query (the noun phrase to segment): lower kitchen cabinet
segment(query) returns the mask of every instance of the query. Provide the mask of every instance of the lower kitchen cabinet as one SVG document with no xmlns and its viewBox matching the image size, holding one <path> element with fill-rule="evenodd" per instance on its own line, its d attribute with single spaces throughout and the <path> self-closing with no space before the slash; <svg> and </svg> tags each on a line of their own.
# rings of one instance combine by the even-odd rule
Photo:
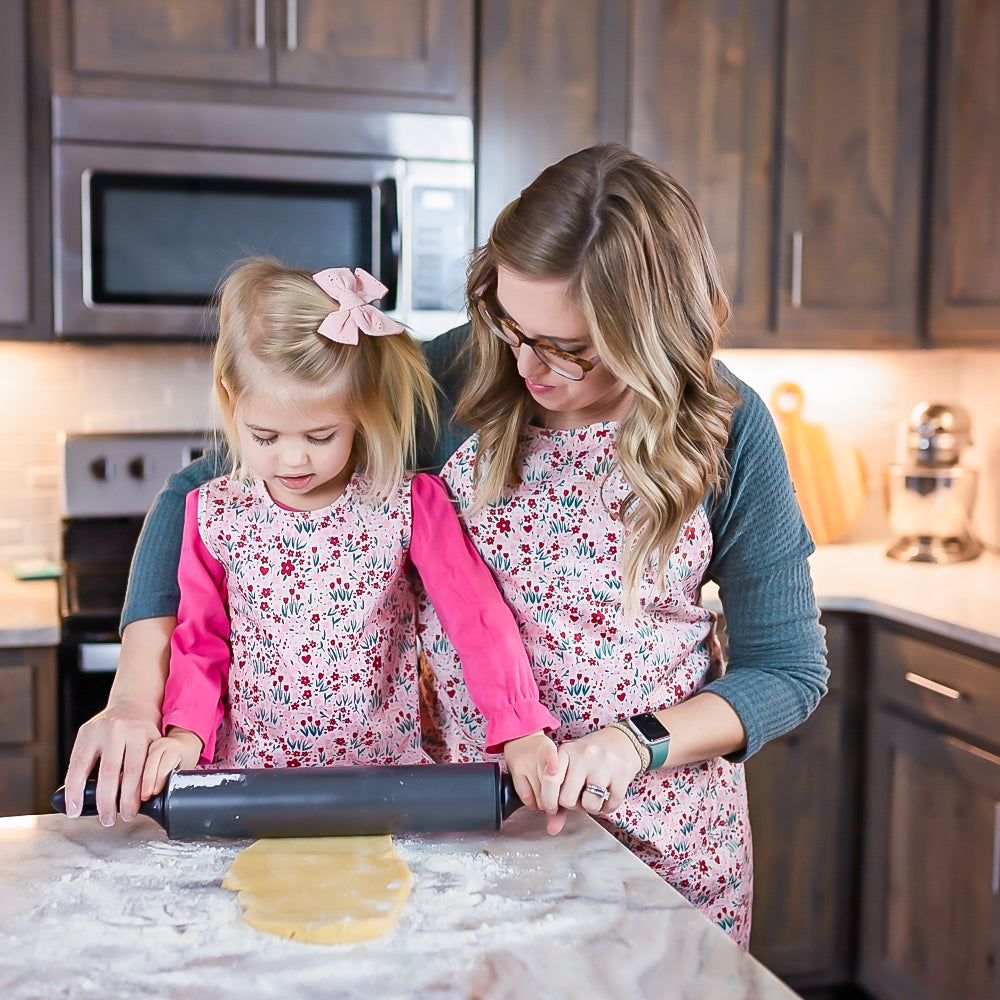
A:
<svg viewBox="0 0 1000 1000">
<path fill-rule="evenodd" d="M 49 798 L 57 785 L 57 763 L 56 702 L 57 698 L 56 649 L 49 647 L 28 647 L 24 648 L 0 648 L 0 815 L 17 815 L 49 812 Z"/>
<path fill-rule="evenodd" d="M 835 986 L 850 983 L 853 974 L 857 868 L 859 853 L 858 810 L 860 781 L 859 760 L 863 714 L 861 673 L 864 660 L 865 618 L 824 613 L 830 672 L 829 692 L 805 724 L 764 746 L 746 765 L 755 868 L 754 900 L 750 953 L 794 988 Z"/>
<path fill-rule="evenodd" d="M 872 632 L 873 710 L 870 718 L 861 923 L 860 983 L 880 1000 L 996 1000 L 1000 995 L 1000 662 L 878 624 Z"/>
</svg>

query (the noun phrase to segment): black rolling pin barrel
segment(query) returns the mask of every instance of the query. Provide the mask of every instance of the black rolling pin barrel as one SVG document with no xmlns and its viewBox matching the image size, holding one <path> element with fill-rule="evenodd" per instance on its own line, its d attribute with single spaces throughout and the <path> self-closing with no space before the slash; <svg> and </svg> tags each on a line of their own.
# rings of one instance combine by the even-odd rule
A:
<svg viewBox="0 0 1000 1000">
<path fill-rule="evenodd" d="M 141 812 L 160 823 L 169 838 L 189 840 L 363 835 L 382 834 L 498 831 L 502 821 L 522 805 L 509 776 L 495 763 L 467 764 L 305 767 L 293 768 L 175 771 L 162 792 L 142 805 Z M 86 787 L 83 815 L 96 815 L 96 782 L 90 780 Z M 51 799 L 56 812 L 66 812 L 63 787 Z"/>
</svg>

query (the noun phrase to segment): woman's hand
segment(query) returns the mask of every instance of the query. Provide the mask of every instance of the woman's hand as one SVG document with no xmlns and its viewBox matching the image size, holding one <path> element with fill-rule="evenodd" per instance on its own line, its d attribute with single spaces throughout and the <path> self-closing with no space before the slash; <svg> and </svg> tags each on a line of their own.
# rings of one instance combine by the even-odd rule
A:
<svg viewBox="0 0 1000 1000">
<path fill-rule="evenodd" d="M 616 728 L 604 728 L 587 734 L 576 740 L 561 745 L 559 749 L 560 771 L 564 774 L 558 801 L 563 810 L 581 809 L 591 814 L 615 811 L 621 804 L 633 779 L 641 772 L 644 763 L 628 737 Z M 565 821 L 565 811 L 556 830 L 550 822 L 549 833 L 559 832 Z M 607 796 L 592 789 L 605 789 Z"/>
<path fill-rule="evenodd" d="M 165 736 L 157 738 L 149 745 L 142 780 L 141 796 L 143 800 L 147 800 L 162 790 L 170 773 L 176 770 L 194 768 L 198 763 L 204 747 L 203 741 L 194 732 L 177 727 L 170 726 Z"/>
<path fill-rule="evenodd" d="M 150 743 L 160 737 L 162 697 L 169 664 L 170 638 L 177 621 L 173 616 L 133 621 L 123 629 L 121 651 L 107 707 L 82 726 L 77 734 L 64 782 L 67 816 L 80 816 L 87 779 L 99 759 L 100 763 L 97 776 L 96 804 L 101 823 L 106 826 L 114 825 L 117 811 L 126 822 L 135 818 L 140 804 L 140 784 Z"/>
<path fill-rule="evenodd" d="M 508 770 L 513 780 L 515 790 L 526 808 L 546 812 L 549 817 L 547 824 L 550 828 L 560 815 L 559 800 L 562 778 L 557 747 L 551 739 L 540 731 L 504 744 L 504 755 Z M 565 821 L 564 817 L 557 825 L 560 830 Z"/>
<path fill-rule="evenodd" d="M 123 699 L 112 702 L 80 728 L 74 744 L 65 778 L 66 815 L 72 817 L 79 816 L 82 809 L 85 784 L 95 764 L 100 761 L 97 778 L 96 805 L 102 826 L 112 826 L 119 810 L 124 820 L 131 821 L 138 812 L 140 801 L 140 784 L 150 744 L 160 736 L 160 712 L 146 702 Z"/>
</svg>

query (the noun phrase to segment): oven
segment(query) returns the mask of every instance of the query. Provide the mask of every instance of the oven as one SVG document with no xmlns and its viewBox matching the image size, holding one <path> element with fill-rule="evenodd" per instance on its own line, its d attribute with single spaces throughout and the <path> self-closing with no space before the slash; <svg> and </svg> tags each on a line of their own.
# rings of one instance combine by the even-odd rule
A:
<svg viewBox="0 0 1000 1000">
<path fill-rule="evenodd" d="M 194 339 L 215 334 L 206 325 L 205 309 L 221 277 L 236 260 L 251 255 L 271 254 L 288 265 L 316 271 L 333 266 L 364 267 L 389 287 L 380 307 L 425 338 L 465 322 L 464 288 L 466 261 L 474 241 L 473 133 L 471 119 L 448 115 L 370 113 L 70 95 L 56 95 L 52 111 L 53 285 L 55 334 L 62 339 Z"/>
<path fill-rule="evenodd" d="M 167 476 L 203 453 L 210 437 L 201 431 L 170 433 L 66 434 L 61 437 L 63 474 L 62 563 L 59 591 L 61 635 L 58 659 L 59 687 L 59 754 L 65 768 L 79 726 L 105 706 L 120 653 L 119 624 L 131 559 L 145 515 Z"/>
</svg>

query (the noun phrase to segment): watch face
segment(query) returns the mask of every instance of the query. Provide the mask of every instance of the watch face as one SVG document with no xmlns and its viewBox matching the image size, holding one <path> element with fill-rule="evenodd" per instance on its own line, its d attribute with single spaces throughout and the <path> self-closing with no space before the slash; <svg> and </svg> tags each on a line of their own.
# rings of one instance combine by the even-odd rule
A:
<svg viewBox="0 0 1000 1000">
<path fill-rule="evenodd" d="M 664 740 L 669 740 L 670 733 L 657 718 L 653 713 L 642 713 L 632 717 L 630 721 L 636 729 L 648 743 L 654 743 Z"/>
</svg>

